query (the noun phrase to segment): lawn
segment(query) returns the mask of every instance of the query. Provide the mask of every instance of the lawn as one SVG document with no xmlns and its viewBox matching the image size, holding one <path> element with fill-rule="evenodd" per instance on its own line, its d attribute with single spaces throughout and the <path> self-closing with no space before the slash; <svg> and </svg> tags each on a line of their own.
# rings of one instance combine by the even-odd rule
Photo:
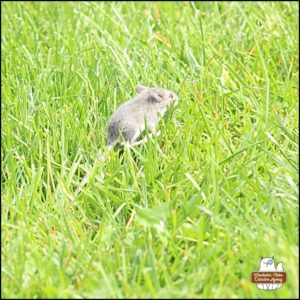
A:
<svg viewBox="0 0 300 300">
<path fill-rule="evenodd" d="M 2 31 L 1 78 L 2 119 L 1 146 L 1 227 L 2 297 L 80 298 L 97 297 L 157 297 L 212 298 L 216 297 L 279 298 L 298 298 L 298 204 L 299 122 L 298 115 L 299 3 L 295 2 L 135 2 L 45 2 L 1 2 Z M 135 87 L 138 82 L 148 86 L 163 86 L 176 92 L 182 84 L 179 104 L 166 115 L 160 124 L 161 135 L 131 150 L 106 152 L 107 122 L 113 111 L 122 103 L 136 95 Z M 259 269 L 261 257 L 275 257 L 275 264 L 282 262 L 288 282 L 276 291 L 261 291 L 250 280 L 251 273 Z M 85 174 L 89 174 L 89 181 L 80 194 L 74 197 L 74 192 Z M 97 159 L 102 152 L 107 153 L 104 161 Z"/>
</svg>

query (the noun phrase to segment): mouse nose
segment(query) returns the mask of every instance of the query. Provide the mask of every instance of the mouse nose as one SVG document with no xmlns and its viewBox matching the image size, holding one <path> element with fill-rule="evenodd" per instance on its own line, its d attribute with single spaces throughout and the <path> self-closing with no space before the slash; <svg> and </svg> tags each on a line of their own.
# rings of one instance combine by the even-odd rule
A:
<svg viewBox="0 0 300 300">
<path fill-rule="evenodd" d="M 174 97 L 172 93 L 168 96 L 172 99 L 174 98 Z"/>
</svg>

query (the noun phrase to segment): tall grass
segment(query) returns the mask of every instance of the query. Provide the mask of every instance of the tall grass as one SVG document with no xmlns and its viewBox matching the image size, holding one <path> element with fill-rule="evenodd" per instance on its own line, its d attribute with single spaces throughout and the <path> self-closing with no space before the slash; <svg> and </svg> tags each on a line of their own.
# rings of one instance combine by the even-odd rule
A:
<svg viewBox="0 0 300 300">
<path fill-rule="evenodd" d="M 299 4 L 290 2 L 204 2 L 124 2 L 120 3 L 90 2 L 2 2 L 2 52 L 1 56 L 2 102 L 2 156 L 1 175 L 2 199 L 2 297 L 201 297 L 294 298 L 298 295 L 298 153 L 298 66 Z M 134 96 L 137 81 L 150 86 L 164 86 L 176 92 L 186 75 L 178 107 L 169 113 L 160 124 L 162 135 L 131 151 L 110 152 L 104 162 L 97 160 L 99 152 L 105 151 L 107 120 L 118 105 Z M 266 292 L 258 289 L 250 280 L 250 273 L 258 270 L 261 256 L 273 256 L 276 262 L 282 262 L 287 275 L 287 283 L 279 290 Z M 89 181 L 79 196 L 74 197 L 75 190 L 86 173 L 90 174 Z"/>
</svg>

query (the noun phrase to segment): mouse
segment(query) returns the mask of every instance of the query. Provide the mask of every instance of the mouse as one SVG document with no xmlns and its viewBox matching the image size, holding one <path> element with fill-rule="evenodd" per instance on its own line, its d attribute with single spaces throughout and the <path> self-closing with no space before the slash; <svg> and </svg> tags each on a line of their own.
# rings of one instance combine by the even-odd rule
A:
<svg viewBox="0 0 300 300">
<path fill-rule="evenodd" d="M 138 83 L 136 87 L 137 96 L 130 100 L 120 105 L 117 109 L 111 116 L 108 123 L 108 135 L 107 146 L 110 148 L 117 144 L 128 144 L 132 146 L 143 143 L 146 139 L 136 142 L 147 126 L 150 132 L 150 136 L 159 135 L 161 131 L 156 131 L 157 125 L 167 110 L 173 105 L 178 105 L 178 97 L 174 92 L 162 87 L 148 87 Z"/>
<path fill-rule="evenodd" d="M 162 87 L 147 87 L 139 83 L 138 83 L 136 87 L 137 96 L 134 98 L 120 105 L 117 109 L 111 116 L 108 122 L 108 127 L 107 150 L 110 151 L 115 145 L 119 144 L 126 147 L 131 147 L 145 143 L 149 139 L 160 134 L 160 131 L 156 130 L 159 122 L 167 110 L 172 106 L 178 104 L 178 96 L 174 92 Z M 84 177 L 75 191 L 74 196 L 77 196 L 88 181 L 91 174 L 89 171 Z M 146 125 L 151 133 L 142 140 L 137 141 L 141 134 L 146 129 Z M 97 158 L 104 162 L 106 159 L 106 153 L 101 152 Z M 179 94 L 180 89 L 178 91 Z"/>
</svg>

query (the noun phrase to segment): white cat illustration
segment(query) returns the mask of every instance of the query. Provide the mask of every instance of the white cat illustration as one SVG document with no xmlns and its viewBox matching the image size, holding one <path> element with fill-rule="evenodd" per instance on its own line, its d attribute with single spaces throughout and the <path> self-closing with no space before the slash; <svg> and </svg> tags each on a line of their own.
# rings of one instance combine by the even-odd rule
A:
<svg viewBox="0 0 300 300">
<path fill-rule="evenodd" d="M 274 257 L 264 257 L 266 258 L 261 257 L 260 267 L 259 271 L 266 272 L 273 272 L 275 271 L 282 272 L 284 271 L 282 263 L 278 263 L 277 268 L 276 270 L 275 266 Z M 266 290 L 274 290 L 279 288 L 283 285 L 281 284 L 257 284 L 257 286 L 259 289 Z"/>
</svg>

